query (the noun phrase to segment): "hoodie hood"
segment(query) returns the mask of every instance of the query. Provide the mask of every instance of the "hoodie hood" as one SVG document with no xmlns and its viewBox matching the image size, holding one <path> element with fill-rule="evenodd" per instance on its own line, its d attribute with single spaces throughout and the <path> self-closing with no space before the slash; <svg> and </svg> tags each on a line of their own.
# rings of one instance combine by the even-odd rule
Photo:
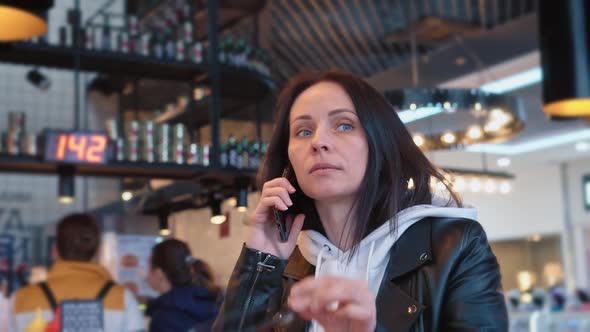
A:
<svg viewBox="0 0 590 332">
<path fill-rule="evenodd" d="M 51 280 L 61 279 L 76 280 L 83 280 L 87 282 L 90 280 L 97 282 L 104 282 L 113 279 L 107 269 L 100 265 L 92 262 L 81 262 L 75 261 L 57 260 L 48 272 L 48 279 Z"/>
<path fill-rule="evenodd" d="M 390 249 L 406 230 L 419 220 L 429 217 L 445 217 L 464 218 L 476 220 L 477 216 L 477 210 L 469 207 L 443 206 L 449 201 L 434 195 L 432 205 L 416 205 L 400 211 L 397 215 L 397 228 L 395 232 L 391 232 L 390 222 L 385 223 L 365 237 L 359 244 L 355 256 L 349 259 L 350 251 L 344 252 L 337 247 L 319 232 L 311 230 L 301 231 L 298 240 L 298 246 L 303 256 L 308 262 L 316 267 L 316 276 L 327 275 L 333 275 L 368 280 L 371 291 L 376 295 L 380 286 L 381 281 L 389 256 Z"/>
<path fill-rule="evenodd" d="M 163 313 L 170 318 L 174 316 L 182 316 L 186 318 L 190 317 L 196 322 L 205 321 L 211 319 L 217 315 L 219 307 L 216 294 L 206 289 L 188 285 L 190 286 L 183 286 L 175 287 L 149 303 L 146 314 L 150 316 L 158 315 L 159 313 Z"/>
</svg>

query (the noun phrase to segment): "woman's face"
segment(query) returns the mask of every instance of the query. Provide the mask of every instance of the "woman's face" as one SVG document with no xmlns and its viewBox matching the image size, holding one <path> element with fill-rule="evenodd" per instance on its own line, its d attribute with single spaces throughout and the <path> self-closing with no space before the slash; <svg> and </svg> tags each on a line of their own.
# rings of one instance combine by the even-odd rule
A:
<svg viewBox="0 0 590 332">
<path fill-rule="evenodd" d="M 288 149 L 288 155 L 299 184 L 305 194 L 316 201 L 329 201 L 355 197 L 358 191 L 366 170 L 368 158 L 368 145 L 366 136 L 351 99 L 341 86 L 332 82 L 320 82 L 308 88 L 295 99 L 290 112 L 290 134 Z"/>
</svg>

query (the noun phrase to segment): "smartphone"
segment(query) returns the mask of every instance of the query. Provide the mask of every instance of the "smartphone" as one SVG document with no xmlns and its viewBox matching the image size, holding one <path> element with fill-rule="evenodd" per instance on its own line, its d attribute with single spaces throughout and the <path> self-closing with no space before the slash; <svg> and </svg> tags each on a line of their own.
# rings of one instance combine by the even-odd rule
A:
<svg viewBox="0 0 590 332">
<path fill-rule="evenodd" d="M 275 223 L 277 227 L 279 235 L 279 241 L 284 243 L 287 242 L 289 234 L 287 228 L 286 223 L 287 211 L 283 211 L 273 208 L 274 215 L 275 219 Z M 291 183 L 291 177 L 292 169 L 290 164 L 283 170 L 282 177 L 287 178 Z"/>
</svg>

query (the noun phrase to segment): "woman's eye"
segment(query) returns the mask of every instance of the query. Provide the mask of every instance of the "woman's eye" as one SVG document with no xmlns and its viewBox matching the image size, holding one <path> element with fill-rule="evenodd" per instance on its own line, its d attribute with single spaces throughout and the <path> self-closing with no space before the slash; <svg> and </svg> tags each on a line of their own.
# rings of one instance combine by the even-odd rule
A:
<svg viewBox="0 0 590 332">
<path fill-rule="evenodd" d="M 305 137 L 311 135 L 311 131 L 306 129 L 301 129 L 303 130 L 299 130 L 296 135 L 300 137 Z"/>
<path fill-rule="evenodd" d="M 349 131 L 353 129 L 352 125 L 348 124 L 343 124 L 339 125 L 337 129 L 341 131 Z"/>
</svg>

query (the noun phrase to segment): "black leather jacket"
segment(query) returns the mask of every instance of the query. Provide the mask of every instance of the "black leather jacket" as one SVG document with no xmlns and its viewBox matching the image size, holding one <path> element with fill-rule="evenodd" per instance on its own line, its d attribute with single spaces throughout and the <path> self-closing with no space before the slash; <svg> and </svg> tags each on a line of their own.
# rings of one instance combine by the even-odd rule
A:
<svg viewBox="0 0 590 332">
<path fill-rule="evenodd" d="M 501 278 L 497 261 L 489 245 L 484 231 L 479 223 L 468 219 L 442 218 L 425 218 L 411 226 L 398 240 L 391 249 L 390 259 L 376 299 L 377 315 L 377 331 L 508 331 L 508 318 L 501 287 Z M 244 247 L 231 277 L 222 310 L 214 326 L 214 331 L 259 331 L 255 325 L 268 320 L 277 313 L 286 300 L 288 290 L 293 283 L 314 272 L 314 267 L 303 258 L 298 250 L 287 260 Z M 309 323 L 297 320 L 283 328 L 275 328 L 274 331 L 305 331 Z"/>
</svg>

